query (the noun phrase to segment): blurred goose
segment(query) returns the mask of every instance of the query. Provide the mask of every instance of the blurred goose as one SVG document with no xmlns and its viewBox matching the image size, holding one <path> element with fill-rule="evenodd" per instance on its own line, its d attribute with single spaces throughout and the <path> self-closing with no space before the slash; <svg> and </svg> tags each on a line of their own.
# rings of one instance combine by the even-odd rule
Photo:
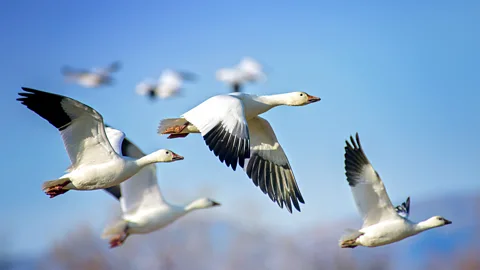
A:
<svg viewBox="0 0 480 270">
<path fill-rule="evenodd" d="M 85 87 L 90 88 L 94 88 L 106 85 L 112 84 L 113 80 L 110 74 L 117 71 L 121 68 L 120 62 L 117 61 L 104 68 L 99 68 L 91 70 L 86 70 L 76 69 L 66 66 L 61 69 L 62 74 L 66 77 L 67 81 L 72 81 L 77 83 Z"/>
<path fill-rule="evenodd" d="M 122 218 L 112 226 L 108 226 L 101 237 L 110 239 L 110 247 L 116 247 L 122 245 L 129 235 L 134 234 L 144 234 L 152 232 L 162 228 L 166 226 L 188 213 L 194 210 L 214 207 L 220 204 L 208 198 L 201 198 L 183 206 L 169 204 L 163 197 L 158 185 L 155 165 L 148 165 L 127 181 L 123 182 L 119 185 L 107 189 L 105 190 L 111 194 L 120 201 L 122 213 Z M 124 139 L 122 144 L 115 147 L 115 151 L 128 159 L 138 159 L 146 156 L 137 146 L 132 143 L 128 139 Z M 116 140 L 116 130 L 106 127 L 106 133 L 109 140 Z"/>
<path fill-rule="evenodd" d="M 158 131 L 159 134 L 170 134 L 168 138 L 177 138 L 184 137 L 191 133 L 201 133 L 210 150 L 223 162 L 236 171 L 237 163 L 244 169 L 246 173 L 260 189 L 282 208 L 285 203 L 288 211 L 292 212 L 292 202 L 296 209 L 300 211 L 299 203 L 305 203 L 298 187 L 287 157 L 279 143 L 271 126 L 268 121 L 258 116 L 274 107 L 282 105 L 295 106 L 301 106 L 311 104 L 320 100 L 320 98 L 312 96 L 304 92 L 293 92 L 284 94 L 259 96 L 242 93 L 231 93 L 227 95 L 218 95 L 210 98 L 181 116 L 181 118 L 165 119 L 161 121 Z"/>
<path fill-rule="evenodd" d="M 162 72 L 159 78 L 157 83 L 152 83 L 147 80 L 145 80 L 138 84 L 136 88 L 136 92 L 141 95 L 147 95 L 151 100 L 155 100 L 158 97 L 164 99 L 176 95 L 182 89 L 183 81 L 193 81 L 197 78 L 193 73 L 187 72 L 182 72 L 168 69 Z"/>
<path fill-rule="evenodd" d="M 16 99 L 28 108 L 46 120 L 59 130 L 72 165 L 67 169 L 67 173 L 58 179 L 44 182 L 42 188 L 51 198 L 64 193 L 71 189 L 78 190 L 87 190 L 102 189 L 117 185 L 136 174 L 139 170 L 148 165 L 159 162 L 170 162 L 184 159 L 170 150 L 163 149 L 138 159 L 133 160 L 124 158 L 116 153 L 111 145 L 120 146 L 125 136 L 123 132 L 116 130 L 111 140 L 107 140 L 102 116 L 92 108 L 76 100 L 63 96 L 28 88 L 22 88 L 25 92 L 19 93 L 21 98 Z"/>
<path fill-rule="evenodd" d="M 408 219 L 410 204 L 410 198 L 403 204 L 394 208 L 387 193 L 384 185 L 379 175 L 375 170 L 367 158 L 363 150 L 357 132 L 355 141 L 353 137 L 349 137 L 351 142 L 346 141 L 345 154 L 345 167 L 347 179 L 352 191 L 355 202 L 364 222 L 361 230 L 351 230 L 350 234 L 343 236 L 339 243 L 342 248 L 354 248 L 358 246 L 375 247 L 390 244 L 430 229 L 453 223 L 439 215 L 418 223 L 413 222 Z"/>
<path fill-rule="evenodd" d="M 236 67 L 230 68 L 224 68 L 220 69 L 216 72 L 216 76 L 217 80 L 221 81 L 228 84 L 232 87 L 233 92 L 240 92 L 243 84 L 247 82 L 254 82 L 264 80 L 262 81 L 266 80 L 266 76 L 262 70 L 262 66 L 256 61 L 252 58 L 246 56 Z"/>
</svg>

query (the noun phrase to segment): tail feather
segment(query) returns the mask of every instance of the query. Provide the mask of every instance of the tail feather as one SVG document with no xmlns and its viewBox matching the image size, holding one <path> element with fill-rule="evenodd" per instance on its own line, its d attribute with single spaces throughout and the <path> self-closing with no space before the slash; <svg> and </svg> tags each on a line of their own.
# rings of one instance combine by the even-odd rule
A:
<svg viewBox="0 0 480 270">
<path fill-rule="evenodd" d="M 107 239 L 113 236 L 124 234 L 126 229 L 127 229 L 128 223 L 126 220 L 121 219 L 121 220 L 116 221 L 115 223 L 106 227 L 103 232 L 101 237 L 104 239 Z"/>
<path fill-rule="evenodd" d="M 176 126 L 184 125 L 187 121 L 183 118 L 168 118 L 161 120 L 161 121 L 157 130 L 158 134 L 164 134 L 164 133 L 168 128 Z"/>
</svg>

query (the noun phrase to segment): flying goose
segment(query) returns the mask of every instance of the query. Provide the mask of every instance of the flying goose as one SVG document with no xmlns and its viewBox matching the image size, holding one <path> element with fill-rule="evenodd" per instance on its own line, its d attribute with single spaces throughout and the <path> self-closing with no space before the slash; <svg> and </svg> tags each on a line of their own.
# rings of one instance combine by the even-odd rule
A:
<svg viewBox="0 0 480 270">
<path fill-rule="evenodd" d="M 410 207 L 410 198 L 403 204 L 394 208 L 387 193 L 384 185 L 379 175 L 375 170 L 367 158 L 363 150 L 357 132 L 355 141 L 353 137 L 349 137 L 351 142 L 346 141 L 345 154 L 345 167 L 348 184 L 351 188 L 355 202 L 364 222 L 361 230 L 351 230 L 351 233 L 342 237 L 339 243 L 341 248 L 354 248 L 358 246 L 375 247 L 390 244 L 430 229 L 453 223 L 439 215 L 418 223 L 413 222 L 408 219 Z"/>
<path fill-rule="evenodd" d="M 193 73 L 180 71 L 176 71 L 169 69 L 164 70 L 159 78 L 157 83 L 153 83 L 148 80 L 144 80 L 137 85 L 136 90 L 137 94 L 142 95 L 148 96 L 151 100 L 155 100 L 157 97 L 163 99 L 173 96 L 178 94 L 182 88 L 183 81 L 193 81 L 197 78 Z"/>
<path fill-rule="evenodd" d="M 110 248 L 121 246 L 130 234 L 144 234 L 152 232 L 162 228 L 166 226 L 188 213 L 194 210 L 219 206 L 220 204 L 208 198 L 201 198 L 183 206 L 169 204 L 163 197 L 157 181 L 156 166 L 153 164 L 145 167 L 127 181 L 123 182 L 119 185 L 105 189 L 113 196 L 120 201 L 122 212 L 122 218 L 115 223 L 105 229 L 102 238 L 110 238 Z M 115 151 L 128 159 L 137 159 L 146 156 L 140 149 L 129 140 L 125 138 L 122 143 L 117 149 L 115 146 Z M 106 127 L 106 133 L 109 140 L 115 140 L 116 134 L 116 130 Z"/>
<path fill-rule="evenodd" d="M 90 88 L 94 88 L 106 85 L 109 85 L 113 83 L 113 79 L 110 74 L 119 70 L 121 66 L 120 62 L 117 61 L 104 68 L 99 68 L 91 70 L 75 69 L 68 66 L 64 66 L 61 70 L 62 73 L 67 80 L 75 82 L 85 87 Z"/>
<path fill-rule="evenodd" d="M 104 124 L 102 116 L 92 108 L 76 100 L 63 96 L 29 88 L 21 87 L 25 92 L 18 93 L 21 97 L 16 99 L 28 108 L 46 120 L 59 130 L 72 164 L 67 170 L 66 174 L 55 180 L 44 182 L 42 188 L 51 198 L 64 193 L 71 189 L 80 190 L 87 190 L 102 189 L 117 185 L 136 174 L 139 170 L 148 165 L 159 162 L 170 162 L 184 159 L 170 150 L 162 149 L 141 158 L 133 160 L 124 158 L 116 153 L 113 147 L 120 146 L 125 136 L 123 132 L 116 130 L 110 141 L 106 137 Z"/>
<path fill-rule="evenodd" d="M 232 92 L 240 92 L 243 84 L 247 82 L 254 82 L 263 80 L 266 80 L 266 76 L 262 70 L 262 66 L 256 61 L 252 58 L 248 57 L 244 57 L 237 66 L 230 68 L 221 68 L 216 72 L 216 76 L 217 80 L 221 81 L 228 84 L 232 87 Z"/>
<path fill-rule="evenodd" d="M 184 114 L 180 118 L 166 119 L 162 120 L 158 129 L 158 134 L 170 134 L 168 138 L 177 138 L 184 137 L 191 133 L 201 133 L 208 147 L 220 160 L 235 171 L 238 163 L 244 169 L 246 173 L 260 189 L 282 208 L 285 203 L 288 211 L 292 212 L 292 204 L 300 212 L 299 202 L 305 203 L 298 187 L 287 157 L 279 143 L 271 126 L 268 121 L 258 116 L 274 107 L 282 105 L 295 106 L 302 106 L 317 102 L 320 98 L 312 96 L 304 92 L 292 92 L 290 93 L 273 95 L 259 96 L 242 93 L 231 93 L 227 95 L 218 95 L 210 98 Z"/>
</svg>

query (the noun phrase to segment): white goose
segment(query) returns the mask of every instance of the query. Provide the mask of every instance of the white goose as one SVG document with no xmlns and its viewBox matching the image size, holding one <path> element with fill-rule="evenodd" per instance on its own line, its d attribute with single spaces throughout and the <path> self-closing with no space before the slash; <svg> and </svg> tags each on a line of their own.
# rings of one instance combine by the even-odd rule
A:
<svg viewBox="0 0 480 270">
<path fill-rule="evenodd" d="M 94 88 L 105 85 L 109 85 L 113 83 L 113 79 L 110 74 L 117 71 L 120 69 L 120 62 L 117 61 L 104 68 L 99 68 L 91 70 L 80 70 L 82 69 L 75 70 L 71 68 L 66 66 L 61 69 L 62 74 L 66 77 L 67 81 L 73 81 L 85 87 L 90 88 Z"/>
<path fill-rule="evenodd" d="M 111 194 L 120 201 L 122 212 L 122 218 L 113 225 L 106 228 L 102 236 L 104 238 L 110 238 L 110 247 L 115 247 L 123 244 L 129 235 L 134 234 L 144 234 L 152 232 L 162 228 L 166 226 L 188 213 L 194 210 L 219 206 L 220 204 L 208 198 L 201 198 L 194 201 L 185 206 L 173 205 L 165 201 L 158 185 L 155 165 L 150 165 L 142 169 L 142 170 L 127 181 L 122 182 L 119 186 L 115 186 L 105 190 Z M 137 159 L 146 156 L 138 147 L 125 138 L 120 148 L 115 148 L 116 152 L 128 158 Z M 107 137 L 111 140 L 115 140 L 116 137 L 115 130 L 106 127 Z"/>
<path fill-rule="evenodd" d="M 350 136 L 351 144 L 346 140 L 345 155 L 345 167 L 347 179 L 352 191 L 358 210 L 363 218 L 364 223 L 360 230 L 353 230 L 350 234 L 343 236 L 339 243 L 342 248 L 354 248 L 357 246 L 376 247 L 396 242 L 419 233 L 437 227 L 453 223 L 439 215 L 418 223 L 414 223 L 408 219 L 410 204 L 410 198 L 400 206 L 394 207 L 389 198 L 384 185 L 379 175 L 374 169 L 364 153 L 357 132 L 356 137 L 356 141 Z"/>
<path fill-rule="evenodd" d="M 266 76 L 262 70 L 262 66 L 255 60 L 249 57 L 244 57 L 238 65 L 232 68 L 224 68 L 220 69 L 216 72 L 216 76 L 217 80 L 221 81 L 228 84 L 232 87 L 233 92 L 241 92 L 241 87 L 244 83 L 249 82 L 263 81 L 266 80 Z"/>
<path fill-rule="evenodd" d="M 167 138 L 175 138 L 184 137 L 191 133 L 201 133 L 207 145 L 222 162 L 236 170 L 237 162 L 260 189 L 282 208 L 285 203 L 289 212 L 293 211 L 291 204 L 300 212 L 299 202 L 304 203 L 288 160 L 276 137 L 274 132 L 268 121 L 258 116 L 274 107 L 281 105 L 298 106 L 308 105 L 321 99 L 310 95 L 304 92 L 292 92 L 284 94 L 259 96 L 242 93 L 232 93 L 228 95 L 218 95 L 210 98 L 184 114 L 181 118 L 167 119 L 162 120 L 158 130 L 158 134 L 172 134 Z"/>
<path fill-rule="evenodd" d="M 44 182 L 42 188 L 51 198 L 64 193 L 71 189 L 78 190 L 87 190 L 102 189 L 117 185 L 136 174 L 139 170 L 148 165 L 159 162 L 170 162 L 183 159 L 184 158 L 166 149 L 159 150 L 151 154 L 135 160 L 126 159 L 116 153 L 111 144 L 116 146 L 121 144 L 125 134 L 120 131 L 116 132 L 115 140 L 109 141 L 106 136 L 103 119 L 101 115 L 92 108 L 71 98 L 37 90 L 23 87 L 24 92 L 20 93 L 21 98 L 16 99 L 28 108 L 49 122 L 59 130 L 72 165 L 67 169 L 67 173 L 56 180 Z"/>
<path fill-rule="evenodd" d="M 194 81 L 196 77 L 193 73 L 187 72 L 182 72 L 168 69 L 162 72 L 159 78 L 157 83 L 152 83 L 147 80 L 145 80 L 139 83 L 136 88 L 136 92 L 140 95 L 147 95 L 152 101 L 158 97 L 164 99 L 178 94 L 182 88 L 183 81 Z"/>
</svg>

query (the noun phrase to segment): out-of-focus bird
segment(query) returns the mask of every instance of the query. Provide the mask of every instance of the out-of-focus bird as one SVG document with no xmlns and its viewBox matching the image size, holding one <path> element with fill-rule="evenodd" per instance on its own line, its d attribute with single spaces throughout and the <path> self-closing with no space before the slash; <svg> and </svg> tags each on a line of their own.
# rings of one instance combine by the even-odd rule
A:
<svg viewBox="0 0 480 270">
<path fill-rule="evenodd" d="M 179 94 L 182 89 L 183 83 L 185 81 L 196 81 L 196 75 L 190 72 L 180 71 L 176 71 L 169 69 L 162 72 L 157 82 L 155 83 L 148 79 L 141 82 L 136 86 L 136 92 L 141 95 L 147 95 L 151 100 L 155 100 L 157 98 L 165 99 Z"/>
<path fill-rule="evenodd" d="M 291 92 L 283 94 L 259 96 L 242 93 L 231 93 L 227 95 L 219 95 L 212 97 L 185 113 L 179 118 L 163 119 L 159 124 L 158 134 L 170 134 L 168 138 L 180 138 L 185 137 L 190 133 L 201 133 L 208 147 L 219 159 L 223 163 L 235 170 L 238 164 L 260 189 L 282 208 L 285 204 L 288 211 L 292 213 L 292 204 L 300 212 L 300 203 L 304 203 L 303 199 L 286 155 L 278 141 L 274 132 L 268 121 L 258 116 L 277 106 L 283 105 L 294 106 L 303 106 L 317 102 L 321 99 L 303 92 Z"/>
<path fill-rule="evenodd" d="M 110 85 L 113 83 L 113 79 L 110 73 L 117 72 L 121 66 L 120 62 L 116 61 L 106 67 L 102 68 L 95 68 L 91 70 L 74 69 L 65 65 L 61 70 L 61 71 L 68 82 L 74 82 L 87 88 L 96 88 L 101 86 Z"/>
<path fill-rule="evenodd" d="M 67 169 L 67 173 L 55 180 L 43 182 L 42 189 L 51 198 L 71 190 L 88 190 L 103 189 L 117 185 L 136 174 L 144 167 L 159 162 L 171 162 L 184 159 L 168 149 L 162 149 L 138 159 L 127 159 L 117 154 L 113 149 L 122 144 L 125 134 L 118 130 L 113 130 L 109 141 L 106 135 L 103 118 L 96 110 L 76 100 L 63 96 L 28 88 L 22 88 L 25 92 L 18 93 L 21 97 L 16 99 L 28 108 L 46 120 L 59 130 L 72 165 Z"/>
<path fill-rule="evenodd" d="M 171 204 L 164 199 L 157 181 L 156 166 L 153 164 L 144 168 L 138 173 L 128 180 L 118 185 L 105 190 L 119 200 L 122 212 L 122 218 L 111 226 L 106 227 L 102 236 L 104 238 L 109 238 L 111 248 L 122 245 L 129 235 L 134 234 L 144 234 L 152 232 L 165 227 L 186 214 L 194 210 L 218 206 L 221 204 L 208 198 L 200 198 L 186 205 L 175 205 Z M 114 147 L 116 152 L 128 159 L 138 159 L 146 156 L 138 147 L 129 140 L 125 138 L 120 146 Z M 115 140 L 115 131 L 107 128 L 106 131 L 107 137 L 111 140 Z"/>
<path fill-rule="evenodd" d="M 246 82 L 250 82 L 265 81 L 266 77 L 265 73 L 263 72 L 263 68 L 257 61 L 250 57 L 244 57 L 237 66 L 230 68 L 224 68 L 220 69 L 216 72 L 216 76 L 217 80 L 224 82 L 231 86 L 233 92 L 240 92 L 242 87 Z"/>
<path fill-rule="evenodd" d="M 374 247 L 381 246 L 396 242 L 430 229 L 447 225 L 452 223 L 452 222 L 440 216 L 435 216 L 418 223 L 413 222 L 408 219 L 410 207 L 410 197 L 401 205 L 394 207 L 388 195 L 384 184 L 379 175 L 367 158 L 360 143 L 359 137 L 357 132 L 356 138 L 350 137 L 350 142 L 346 140 L 345 153 L 345 166 L 347 181 L 350 187 L 358 210 L 363 219 L 363 227 L 359 230 L 350 230 L 350 233 L 345 235 L 340 239 L 339 244 L 341 248 L 354 248 L 357 246 Z"/>
</svg>

